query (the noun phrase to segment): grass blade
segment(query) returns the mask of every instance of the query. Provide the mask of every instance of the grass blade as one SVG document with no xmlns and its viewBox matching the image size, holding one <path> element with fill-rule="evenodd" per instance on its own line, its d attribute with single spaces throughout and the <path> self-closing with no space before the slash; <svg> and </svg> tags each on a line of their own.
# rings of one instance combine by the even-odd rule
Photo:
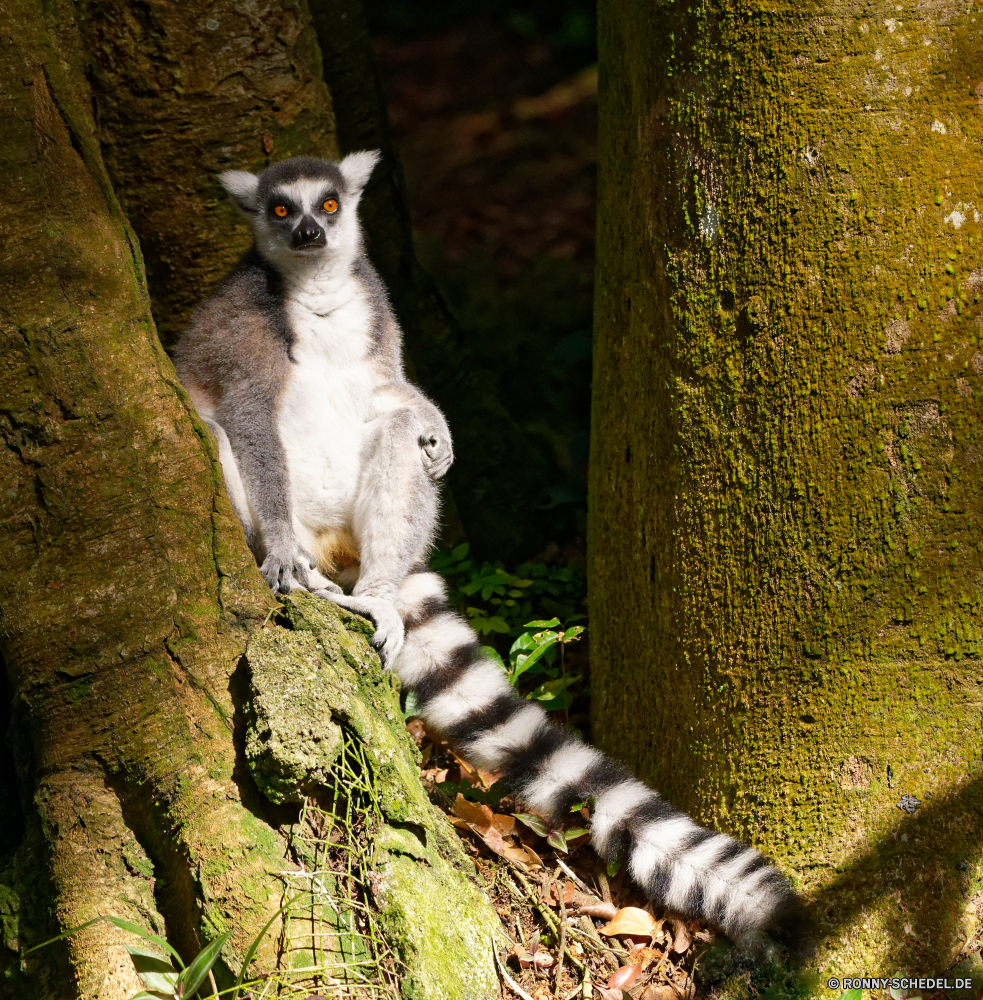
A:
<svg viewBox="0 0 983 1000">
<path fill-rule="evenodd" d="M 274 921 L 289 909 L 304 893 L 300 893 L 285 901 L 283 905 L 273 914 L 255 938 L 247 952 L 242 964 L 233 993 L 232 1000 L 239 1000 L 241 987 L 245 979 L 248 967 L 258 949 L 260 943 Z"/>
<path fill-rule="evenodd" d="M 81 930 L 103 921 L 108 921 L 118 928 L 138 936 L 163 948 L 167 953 L 171 955 L 183 970 L 184 964 L 176 951 L 161 937 L 148 933 L 136 924 L 108 915 L 101 915 L 30 948 L 21 954 L 25 957 L 32 952 L 45 947 L 50 944 L 67 938 Z"/>
<path fill-rule="evenodd" d="M 180 975 L 177 982 L 178 992 L 183 997 L 190 997 L 195 993 L 205 979 L 217 959 L 222 948 L 233 932 L 228 931 L 205 946 L 186 969 Z"/>
</svg>

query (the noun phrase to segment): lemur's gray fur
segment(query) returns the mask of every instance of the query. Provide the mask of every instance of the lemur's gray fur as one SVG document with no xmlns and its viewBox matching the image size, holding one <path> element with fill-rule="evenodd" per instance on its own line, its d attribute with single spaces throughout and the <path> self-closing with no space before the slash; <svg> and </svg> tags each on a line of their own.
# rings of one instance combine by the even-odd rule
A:
<svg viewBox="0 0 983 1000">
<path fill-rule="evenodd" d="M 398 585 L 414 563 L 426 558 L 434 537 L 438 498 L 434 481 L 445 473 L 453 459 L 449 429 L 439 409 L 406 380 L 402 365 L 400 332 L 382 283 L 364 254 L 356 207 L 378 154 L 357 152 L 338 164 L 301 157 L 275 164 L 259 176 L 231 170 L 219 179 L 253 226 L 254 245 L 209 301 L 197 313 L 174 355 L 178 374 L 218 442 L 229 494 L 263 574 L 275 592 L 302 586 L 375 620 L 375 641 L 388 663 L 396 658 L 405 632 L 394 606 Z M 325 575 L 349 569 L 350 596 Z M 355 551 L 360 555 L 361 570 L 352 578 Z"/>
<path fill-rule="evenodd" d="M 766 931 L 790 932 L 798 921 L 798 901 L 781 875 L 755 849 L 700 827 L 619 766 L 549 719 L 540 706 L 519 697 L 496 665 L 484 655 L 476 633 L 448 606 L 443 580 L 425 567 L 437 517 L 437 486 L 453 458 L 449 431 L 440 410 L 404 378 L 400 333 L 381 282 L 364 254 L 356 206 L 378 154 L 362 152 L 336 163 L 301 157 L 276 164 L 258 176 L 230 170 L 219 179 L 252 225 L 255 244 L 195 316 L 175 355 L 179 376 L 217 440 L 228 491 L 261 570 L 275 592 L 303 587 L 374 620 L 382 660 L 416 696 L 418 711 L 429 727 L 446 735 L 476 765 L 503 775 L 526 805 L 559 822 L 572 802 L 594 799 L 590 838 L 603 858 L 626 857 L 632 875 L 654 901 L 713 922 L 734 939 L 748 943 Z"/>
</svg>

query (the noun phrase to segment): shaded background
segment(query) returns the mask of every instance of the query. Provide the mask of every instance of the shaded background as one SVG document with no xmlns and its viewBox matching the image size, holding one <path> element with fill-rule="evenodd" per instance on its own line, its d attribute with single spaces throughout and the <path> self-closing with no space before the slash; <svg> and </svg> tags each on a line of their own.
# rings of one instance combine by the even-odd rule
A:
<svg viewBox="0 0 983 1000">
<path fill-rule="evenodd" d="M 498 483 L 450 481 L 474 555 L 515 563 L 530 558 L 565 561 L 581 557 L 584 549 L 589 421 L 596 154 L 596 56 L 594 11 L 589 3 L 527 3 L 427 2 L 367 0 L 366 15 L 380 65 L 392 133 L 406 173 L 418 256 L 439 286 L 462 329 L 452 363 L 477 373 L 481 384 L 504 407 L 526 439 L 521 461 L 509 462 L 507 454 L 492 467 Z M 505 530 L 495 528 L 497 511 L 475 518 L 468 515 L 492 503 L 502 508 L 502 486 L 533 512 Z M 496 427 L 462 427 L 460 415 L 452 429 L 455 437 L 495 449 Z M 445 383 L 438 403 L 459 413 L 468 410 Z"/>
</svg>

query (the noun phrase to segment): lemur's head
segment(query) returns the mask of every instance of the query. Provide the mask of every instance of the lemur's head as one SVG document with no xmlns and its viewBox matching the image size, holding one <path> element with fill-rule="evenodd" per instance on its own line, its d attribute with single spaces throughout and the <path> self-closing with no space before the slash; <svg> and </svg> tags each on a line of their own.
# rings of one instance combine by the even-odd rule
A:
<svg viewBox="0 0 983 1000">
<path fill-rule="evenodd" d="M 221 173 L 219 180 L 239 209 L 250 220 L 257 248 L 269 261 L 282 270 L 293 270 L 313 261 L 351 258 L 361 245 L 357 208 L 362 191 L 380 155 L 377 151 L 351 153 L 338 163 L 307 157 L 297 157 L 274 164 L 258 175 L 236 170 Z"/>
</svg>

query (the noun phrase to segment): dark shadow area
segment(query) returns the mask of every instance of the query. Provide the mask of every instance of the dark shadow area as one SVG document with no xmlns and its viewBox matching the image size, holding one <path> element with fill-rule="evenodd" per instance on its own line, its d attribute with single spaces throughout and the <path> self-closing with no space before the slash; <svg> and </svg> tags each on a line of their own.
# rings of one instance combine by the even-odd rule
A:
<svg viewBox="0 0 983 1000">
<path fill-rule="evenodd" d="M 328 84 L 334 94 L 341 151 L 375 145 L 391 152 L 363 202 L 370 253 L 386 280 L 407 335 L 407 353 L 419 381 L 446 411 L 456 443 L 456 462 L 447 480 L 457 508 L 443 537 L 445 545 L 467 538 L 475 556 L 515 563 L 549 551 L 576 556 L 584 551 L 590 391 L 596 131 L 596 56 L 593 6 L 573 0 L 557 3 L 384 2 L 368 0 L 363 45 L 371 38 L 380 68 L 371 115 L 342 70 L 354 43 L 340 44 L 335 33 L 319 30 Z"/>
<path fill-rule="evenodd" d="M 844 930 L 867 908 L 889 897 L 897 902 L 891 933 L 895 953 L 921 949 L 926 956 L 924 965 L 916 971 L 923 975 L 936 975 L 943 971 L 929 941 L 916 942 L 911 933 L 933 928 L 935 942 L 953 942 L 968 898 L 983 891 L 983 884 L 972 882 L 971 873 L 983 853 L 983 775 L 977 775 L 949 795 L 928 797 L 912 816 L 900 811 L 891 831 L 883 836 L 874 847 L 862 853 L 845 866 L 833 882 L 818 894 L 812 908 L 818 931 L 826 938 Z M 975 949 L 980 948 L 978 927 Z M 895 970 L 884 970 L 883 974 L 893 974 Z"/>
<path fill-rule="evenodd" d="M 17 770 L 15 762 L 14 739 L 12 712 L 12 693 L 5 664 L 0 657 L 0 857 L 16 849 L 24 835 L 24 819 L 20 795 L 17 782 Z"/>
</svg>

